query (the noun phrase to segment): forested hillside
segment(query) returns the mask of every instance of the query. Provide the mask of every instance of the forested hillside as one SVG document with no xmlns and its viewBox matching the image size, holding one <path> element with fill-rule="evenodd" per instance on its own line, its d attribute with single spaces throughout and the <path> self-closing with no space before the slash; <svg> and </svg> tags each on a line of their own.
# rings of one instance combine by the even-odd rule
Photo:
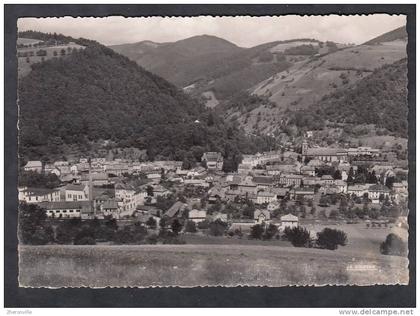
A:
<svg viewBox="0 0 420 316">
<path fill-rule="evenodd" d="M 148 41 L 132 44 L 116 45 L 111 48 L 135 61 L 140 65 L 182 88 L 187 87 L 187 90 L 195 95 L 199 95 L 204 92 L 212 91 L 221 103 L 230 101 L 233 96 L 250 88 L 273 75 L 289 68 L 292 64 L 287 57 L 293 55 L 294 60 L 296 54 L 314 54 L 318 52 L 318 41 L 309 39 L 278 41 L 263 44 L 250 48 L 241 48 L 222 39 L 212 36 L 202 35 L 171 43 L 153 43 Z M 274 48 L 284 45 L 286 49 L 278 51 Z M 311 43 L 315 46 L 307 45 L 301 45 L 301 43 Z"/>
<path fill-rule="evenodd" d="M 70 146 L 82 154 L 89 153 L 91 142 L 106 141 L 120 147 L 134 147 L 147 150 L 148 159 L 164 158 L 181 160 L 186 159 L 198 159 L 204 150 L 220 150 L 228 160 L 237 161 L 241 152 L 251 152 L 259 150 L 263 143 L 246 138 L 237 128 L 228 125 L 211 111 L 206 109 L 174 86 L 163 79 L 146 71 L 134 62 L 95 42 L 85 41 L 86 48 L 82 51 L 75 51 L 63 58 L 55 58 L 32 65 L 33 70 L 19 82 L 19 118 L 20 154 L 22 158 L 47 160 L 62 156 Z"/>
<path fill-rule="evenodd" d="M 338 90 L 322 99 L 313 109 L 325 119 L 336 122 L 363 124 L 374 124 L 379 128 L 384 128 L 394 133 L 398 136 L 407 138 L 407 115 L 408 111 L 407 94 L 407 59 L 403 59 L 392 64 L 385 65 L 375 71 L 355 84 L 352 89 L 343 88 Z"/>
</svg>

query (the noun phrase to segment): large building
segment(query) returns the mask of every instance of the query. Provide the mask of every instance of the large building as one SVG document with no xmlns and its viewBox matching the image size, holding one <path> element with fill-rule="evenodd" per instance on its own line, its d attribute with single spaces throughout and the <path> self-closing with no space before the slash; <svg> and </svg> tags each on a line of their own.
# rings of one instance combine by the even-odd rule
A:
<svg viewBox="0 0 420 316">
<path fill-rule="evenodd" d="M 321 161 L 328 162 L 347 161 L 348 157 L 347 150 L 338 148 L 322 147 L 308 148 L 308 144 L 305 140 L 302 144 L 302 158 L 303 162 L 306 158 L 313 159 L 317 159 Z"/>
<path fill-rule="evenodd" d="M 38 188 L 19 188 L 19 200 L 28 203 L 54 202 L 60 201 L 60 190 L 56 189 Z"/>
</svg>

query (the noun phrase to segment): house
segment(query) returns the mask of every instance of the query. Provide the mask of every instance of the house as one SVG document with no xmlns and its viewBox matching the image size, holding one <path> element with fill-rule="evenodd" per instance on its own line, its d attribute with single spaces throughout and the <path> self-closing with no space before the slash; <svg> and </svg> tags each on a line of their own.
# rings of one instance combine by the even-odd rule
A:
<svg viewBox="0 0 420 316">
<path fill-rule="evenodd" d="M 64 201 L 85 201 L 89 200 L 89 190 L 88 186 L 84 185 L 67 184 L 65 187 L 61 188 L 61 189 L 64 194 Z"/>
<path fill-rule="evenodd" d="M 252 178 L 252 182 L 256 185 L 257 189 L 258 190 L 262 189 L 266 189 L 270 188 L 274 186 L 274 181 L 272 176 L 255 176 Z"/>
<path fill-rule="evenodd" d="M 238 173 L 241 174 L 248 174 L 252 169 L 252 165 L 250 164 L 242 163 L 238 165 Z"/>
<path fill-rule="evenodd" d="M 330 175 L 323 175 L 321 178 L 321 185 L 333 185 L 334 183 L 334 178 Z"/>
<path fill-rule="evenodd" d="M 217 212 L 217 213 L 212 214 L 210 217 L 211 221 L 214 221 L 219 220 L 225 222 L 229 221 L 228 220 L 228 218 L 227 214 L 225 214 Z"/>
<path fill-rule="evenodd" d="M 220 152 L 205 152 L 202 157 L 200 161 L 205 162 L 207 170 L 222 170 L 223 164 L 223 158 Z"/>
<path fill-rule="evenodd" d="M 368 194 L 368 185 L 364 184 L 356 184 L 354 185 L 349 185 L 347 189 L 347 193 L 351 195 L 353 195 L 353 194 L 358 197 L 362 197 L 366 194 Z"/>
<path fill-rule="evenodd" d="M 185 185 L 190 185 L 200 187 L 209 187 L 209 183 L 204 179 L 185 179 L 184 182 Z"/>
<path fill-rule="evenodd" d="M 104 201 L 102 205 L 100 207 L 101 213 L 102 211 L 103 216 L 111 216 L 114 218 L 118 219 L 119 217 L 119 209 L 117 201 L 114 199 L 111 199 Z"/>
<path fill-rule="evenodd" d="M 289 187 L 289 186 L 293 186 L 297 187 L 301 185 L 304 177 L 302 175 L 292 174 L 283 174 L 279 176 L 279 184 Z"/>
<path fill-rule="evenodd" d="M 120 176 L 125 173 L 128 173 L 129 169 L 127 164 L 125 163 L 117 163 L 113 162 L 115 163 L 104 165 L 104 169 L 107 174 L 111 174 L 116 176 Z"/>
<path fill-rule="evenodd" d="M 47 217 L 64 219 L 79 218 L 86 219 L 94 217 L 90 201 L 62 201 L 58 202 L 46 202 L 41 205 L 46 209 L 46 213 Z"/>
<path fill-rule="evenodd" d="M 284 230 L 287 227 L 291 228 L 299 226 L 298 225 L 298 217 L 293 215 L 289 213 L 289 214 L 280 217 L 280 230 Z"/>
<path fill-rule="evenodd" d="M 270 217 L 271 218 L 270 212 L 268 210 L 264 210 L 258 209 L 254 211 L 254 220 L 255 224 L 265 224 L 270 222 L 271 221 Z"/>
<path fill-rule="evenodd" d="M 311 177 L 307 176 L 302 179 L 302 184 L 305 186 L 315 186 L 315 185 L 320 183 L 321 182 L 321 178 L 319 177 Z"/>
<path fill-rule="evenodd" d="M 300 170 L 300 171 L 302 175 L 314 177 L 315 175 L 315 167 L 313 166 L 307 165 L 309 166 L 302 166 Z"/>
<path fill-rule="evenodd" d="M 337 193 L 342 193 L 346 194 L 347 192 L 347 182 L 343 180 L 338 180 L 340 179 L 336 180 L 335 181 L 335 185 L 337 188 Z"/>
<path fill-rule="evenodd" d="M 378 149 L 374 149 L 370 147 L 358 147 L 356 148 L 351 148 L 347 149 L 348 156 L 354 157 L 355 156 L 365 156 L 376 157 L 380 155 L 380 150 Z"/>
<path fill-rule="evenodd" d="M 179 168 L 177 169 L 176 170 L 176 174 L 181 177 L 186 177 L 189 171 L 190 170 L 186 170 Z"/>
<path fill-rule="evenodd" d="M 198 223 L 203 221 L 207 219 L 206 218 L 207 214 L 205 210 L 200 210 L 194 209 L 190 211 L 188 215 L 189 220 L 194 221 L 192 222 Z"/>
<path fill-rule="evenodd" d="M 313 159 L 309 161 L 307 165 L 310 166 L 312 166 L 316 168 L 316 167 L 320 167 L 326 164 L 322 161 L 318 159 Z"/>
<path fill-rule="evenodd" d="M 160 217 L 163 213 L 163 211 L 155 206 L 151 205 L 138 205 L 136 209 L 136 213 L 138 214 L 151 216 L 155 218 L 157 217 L 160 218 Z"/>
<path fill-rule="evenodd" d="M 242 180 L 237 184 L 237 188 L 239 191 L 251 193 L 256 193 L 257 191 L 257 186 L 253 181 L 251 177 L 247 177 L 243 180 Z"/>
<path fill-rule="evenodd" d="M 61 171 L 56 167 L 52 164 L 46 164 L 44 167 L 44 173 L 49 174 L 54 174 L 58 177 L 60 177 L 61 173 Z"/>
<path fill-rule="evenodd" d="M 115 185 L 115 197 L 117 200 L 120 208 L 124 215 L 132 215 L 135 211 L 138 205 L 143 205 L 147 195 L 147 191 L 137 191 L 131 186 L 120 183 Z"/>
<path fill-rule="evenodd" d="M 207 170 L 206 169 L 202 167 L 198 167 L 191 170 L 187 173 L 187 177 L 203 177 L 207 174 Z"/>
<path fill-rule="evenodd" d="M 58 189 L 36 188 L 21 188 L 23 189 L 19 189 L 19 200 L 28 203 L 54 202 L 56 202 L 60 201 L 60 190 Z"/>
<path fill-rule="evenodd" d="M 81 177 L 80 175 L 68 174 L 64 175 L 61 175 L 60 178 L 61 182 L 66 183 L 74 183 L 72 184 L 80 183 Z"/>
<path fill-rule="evenodd" d="M 177 201 L 165 212 L 164 216 L 171 218 L 180 216 L 184 211 L 186 207 L 186 204 L 182 203 L 181 201 Z"/>
<path fill-rule="evenodd" d="M 166 197 L 167 196 L 171 194 L 172 194 L 172 192 L 168 190 L 164 187 L 160 185 L 153 185 L 153 194 L 155 197 L 162 196 Z M 146 196 L 147 194 L 148 193 L 144 192 L 146 195 L 143 197 L 147 197 Z"/>
<path fill-rule="evenodd" d="M 274 187 L 269 190 L 276 195 L 276 199 L 282 199 L 287 196 L 287 195 L 290 190 L 287 188 Z"/>
<path fill-rule="evenodd" d="M 68 161 L 58 161 L 54 162 L 54 165 L 57 167 L 63 167 L 68 166 L 70 165 Z"/>
<path fill-rule="evenodd" d="M 284 161 L 282 162 L 278 162 L 274 164 L 272 164 L 266 165 L 266 169 L 268 174 L 271 175 L 278 175 L 282 173 L 293 173 L 297 171 L 298 171 L 295 163 L 294 162 Z"/>
<path fill-rule="evenodd" d="M 381 199 L 385 199 L 385 198 L 390 196 L 390 192 L 389 188 L 381 184 L 375 184 L 377 185 L 373 185 L 368 188 L 368 196 L 371 201 L 372 199 L 372 203 L 379 203 Z"/>
<path fill-rule="evenodd" d="M 263 204 L 272 202 L 277 200 L 277 196 L 272 192 L 268 191 L 259 191 L 257 194 L 257 204 Z"/>
<path fill-rule="evenodd" d="M 24 166 L 24 170 L 27 171 L 31 171 L 39 173 L 43 172 L 42 171 L 42 162 L 40 161 L 28 161 L 26 165 Z"/>
<path fill-rule="evenodd" d="M 271 201 L 267 206 L 267 210 L 270 211 L 270 212 L 280 208 L 280 204 L 276 199 L 275 201 Z"/>
<path fill-rule="evenodd" d="M 290 191 L 292 200 L 293 199 L 298 200 L 299 198 L 310 199 L 312 200 L 314 197 L 314 193 L 315 195 L 314 189 L 309 187 L 298 187 L 300 188 L 295 188 Z"/>
<path fill-rule="evenodd" d="M 100 172 L 102 173 L 91 173 L 92 180 L 92 184 L 95 186 L 99 186 L 106 185 L 111 183 L 109 176 L 104 172 Z M 85 185 L 89 185 L 89 173 L 85 173 L 81 174 L 81 183 Z"/>
<path fill-rule="evenodd" d="M 213 186 L 215 187 L 210 188 L 207 193 L 208 193 L 208 200 L 210 204 L 212 204 L 216 202 L 217 200 L 221 200 L 224 196 L 224 193 L 222 189 L 218 186 Z"/>
<path fill-rule="evenodd" d="M 150 173 L 146 175 L 147 179 L 151 180 L 156 183 L 158 183 L 161 179 L 161 174 L 159 173 Z"/>
<path fill-rule="evenodd" d="M 408 193 L 408 185 L 407 181 L 403 181 L 401 182 L 394 182 L 392 186 L 393 191 L 397 193 L 409 194 Z"/>
</svg>

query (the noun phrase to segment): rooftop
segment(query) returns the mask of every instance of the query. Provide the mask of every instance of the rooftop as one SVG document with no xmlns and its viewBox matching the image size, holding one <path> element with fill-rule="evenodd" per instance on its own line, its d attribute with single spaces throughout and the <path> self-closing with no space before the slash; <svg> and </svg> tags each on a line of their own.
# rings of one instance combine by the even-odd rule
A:
<svg viewBox="0 0 420 316">
<path fill-rule="evenodd" d="M 280 219 L 282 220 L 280 221 L 296 222 L 298 221 L 298 217 L 295 216 L 289 213 L 289 214 L 283 216 L 282 215 Z"/>
<path fill-rule="evenodd" d="M 42 164 L 41 161 L 28 161 L 26 165 L 25 166 L 25 167 L 30 168 L 42 168 Z"/>
</svg>

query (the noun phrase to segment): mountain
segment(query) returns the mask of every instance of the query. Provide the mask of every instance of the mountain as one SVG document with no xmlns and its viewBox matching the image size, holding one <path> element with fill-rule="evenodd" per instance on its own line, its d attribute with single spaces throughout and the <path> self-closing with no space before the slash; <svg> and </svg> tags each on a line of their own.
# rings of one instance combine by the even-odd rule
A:
<svg viewBox="0 0 420 316">
<path fill-rule="evenodd" d="M 221 151 L 225 158 L 237 161 L 240 153 L 253 152 L 261 149 L 234 127 L 226 123 L 211 111 L 165 80 L 145 70 L 134 62 L 110 49 L 95 42 L 74 40 L 78 44 L 83 45 L 85 49 L 72 51 L 62 58 L 54 58 L 33 64 L 30 73 L 19 80 L 19 153 L 21 158 L 48 160 L 74 153 L 94 155 L 93 148 L 99 144 L 102 149 L 125 148 L 132 147 L 147 151 L 148 159 L 156 159 L 199 160 L 203 151 Z"/>
<path fill-rule="evenodd" d="M 322 48 L 317 47 L 320 42 L 312 39 L 300 39 L 267 43 L 250 48 L 240 48 L 233 44 L 219 38 L 205 35 L 191 38 L 171 43 L 164 43 L 145 46 L 144 42 L 114 46 L 111 48 L 135 61 L 140 65 L 166 79 L 196 97 L 201 97 L 204 101 L 215 105 L 225 103 L 237 94 L 243 92 L 269 77 L 290 67 L 295 59 L 299 59 L 299 55 L 310 56 L 320 52 L 325 53 L 330 49 L 326 46 Z M 289 58 L 284 56 L 294 56 Z"/>
<path fill-rule="evenodd" d="M 407 138 L 408 133 L 407 126 L 408 105 L 407 96 L 407 59 L 403 59 L 392 64 L 383 66 L 375 70 L 371 74 L 357 82 L 351 89 L 340 89 L 325 97 L 314 107 L 318 115 L 329 121 L 349 124 L 373 124 L 378 128 L 383 128 L 391 132 L 400 137 Z"/>
<path fill-rule="evenodd" d="M 251 107 L 234 107 L 224 106 L 224 117 L 229 121 L 234 118 L 247 132 L 252 133 L 257 131 L 267 133 L 275 133 L 279 126 L 284 120 L 288 120 L 288 111 L 308 110 L 313 107 L 318 107 L 322 98 L 338 90 L 348 91 L 361 80 L 370 75 L 377 69 L 396 62 L 407 57 L 406 50 L 406 41 L 400 39 L 389 42 L 385 42 L 380 45 L 365 45 L 342 47 L 332 52 L 306 57 L 301 57 L 297 60 L 291 56 L 287 57 L 292 66 L 268 77 L 247 91 L 252 94 L 268 100 L 271 105 L 266 102 L 261 102 Z"/>
<path fill-rule="evenodd" d="M 209 66 L 219 59 L 224 58 L 242 50 L 241 48 L 223 39 L 212 36 L 204 35 L 189 38 L 171 43 L 156 43 L 149 41 L 144 41 L 139 43 L 109 46 L 115 51 L 126 56 L 148 70 L 159 75 L 178 86 L 183 87 L 190 84 L 209 70 Z"/>
<path fill-rule="evenodd" d="M 364 45 L 376 45 L 384 43 L 389 42 L 400 40 L 407 40 L 408 36 L 405 25 L 401 27 L 381 35 L 364 43 Z"/>
</svg>

